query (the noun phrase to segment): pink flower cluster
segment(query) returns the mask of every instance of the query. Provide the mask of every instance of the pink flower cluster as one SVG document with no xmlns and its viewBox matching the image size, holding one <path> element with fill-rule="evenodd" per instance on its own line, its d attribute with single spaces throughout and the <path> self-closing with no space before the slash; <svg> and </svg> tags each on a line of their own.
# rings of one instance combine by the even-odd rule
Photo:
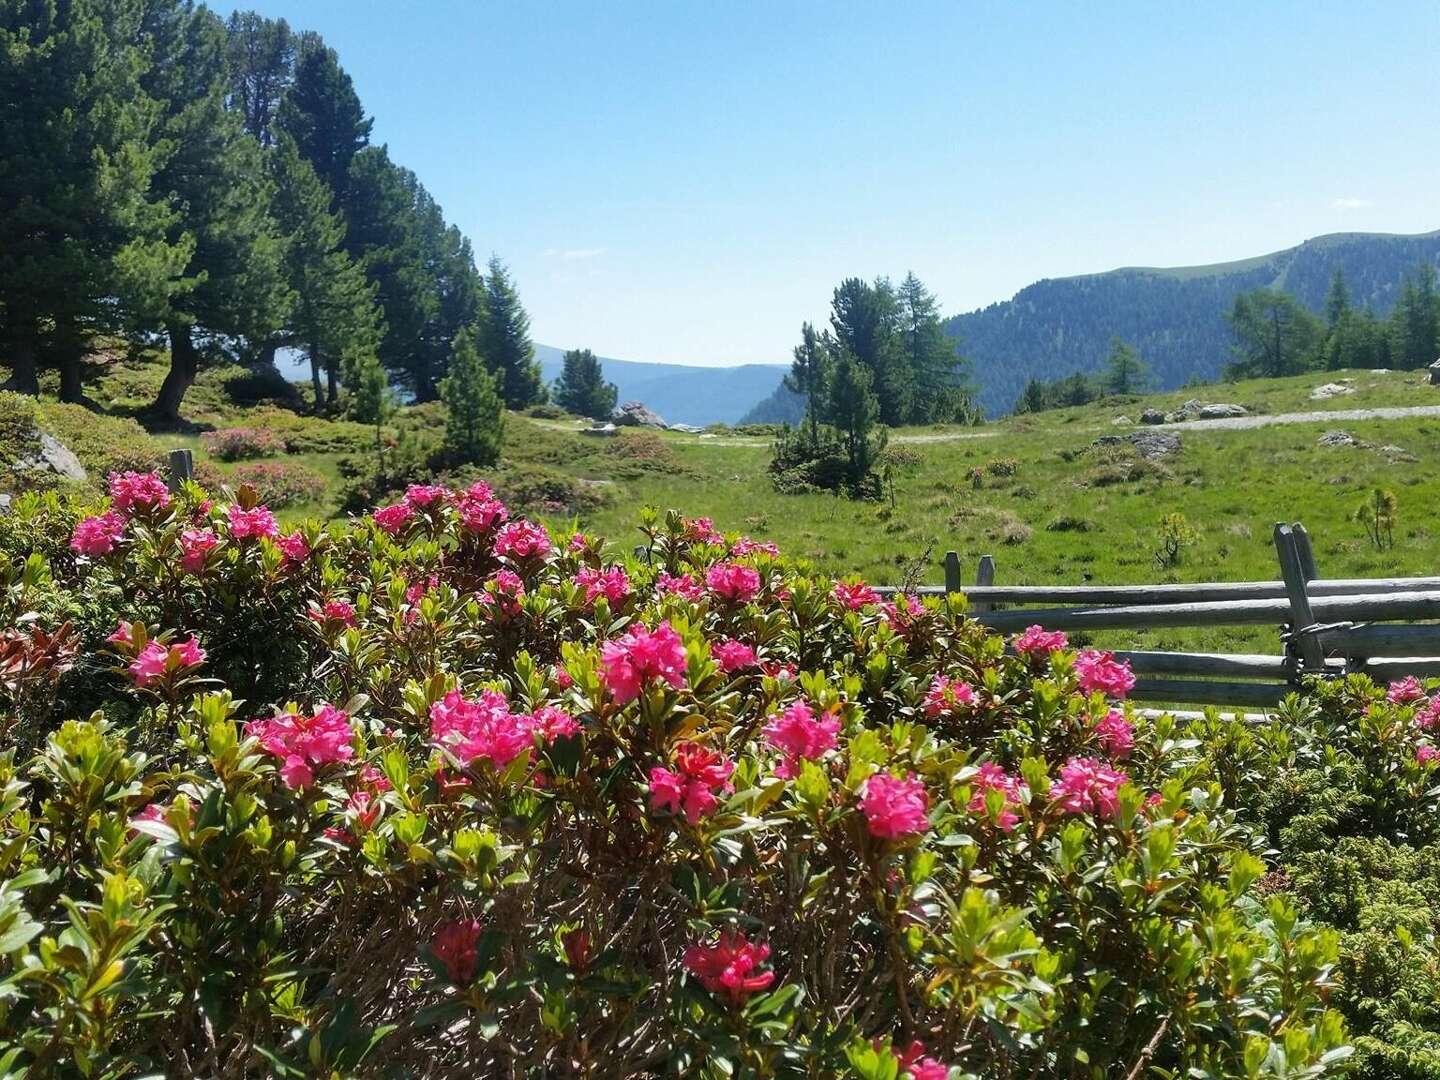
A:
<svg viewBox="0 0 1440 1080">
<path fill-rule="evenodd" d="M 1111 698 L 1124 698 L 1135 685 L 1135 678 L 1128 662 L 1117 661 L 1112 652 L 1087 649 L 1080 651 L 1075 660 L 1075 669 L 1081 690 L 1088 694 L 1099 691 Z"/>
<path fill-rule="evenodd" d="M 80 554 L 93 558 L 110 554 L 124 534 L 128 520 L 117 510 L 110 511 L 83 519 L 77 524 L 70 542 L 70 547 Z"/>
<path fill-rule="evenodd" d="M 751 646 L 734 639 L 725 639 L 713 645 L 711 652 L 723 672 L 730 673 L 756 666 L 757 660 L 755 651 Z"/>
<path fill-rule="evenodd" d="M 895 839 L 925 832 L 928 827 L 928 797 L 922 781 L 912 771 L 904 780 L 886 772 L 880 772 L 867 779 L 861 801 L 861 808 L 867 820 L 867 826 L 871 835 L 885 839 Z"/>
<path fill-rule="evenodd" d="M 431 735 L 436 744 L 454 757 L 459 764 L 468 765 L 477 758 L 487 760 L 498 772 L 534 746 L 534 721 L 529 715 L 511 713 L 507 697 L 495 690 L 482 690 L 477 700 L 466 699 L 457 688 L 430 707 Z"/>
<path fill-rule="evenodd" d="M 404 503 L 413 509 L 420 510 L 435 506 L 442 505 L 449 500 L 451 493 L 446 487 L 439 485 L 430 485 L 412 484 L 407 487 L 404 497 Z"/>
<path fill-rule="evenodd" d="M 1413 676 L 1407 677 L 1390 683 L 1387 692 L 1387 700 L 1392 703 L 1401 705 L 1413 703 L 1427 697 L 1423 686 L 1417 678 Z"/>
<path fill-rule="evenodd" d="M 612 605 L 620 604 L 630 593 L 630 582 L 623 568 L 616 565 L 608 570 L 602 570 L 591 567 L 584 567 L 574 577 L 574 583 L 584 588 L 587 603 L 593 604 L 602 596 Z"/>
<path fill-rule="evenodd" d="M 316 767 L 347 761 L 353 756 L 354 731 L 346 713 L 326 703 L 313 715 L 286 713 L 271 718 L 252 721 L 246 728 L 247 734 L 256 737 L 264 750 L 281 761 L 280 775 L 289 788 L 302 789 L 314 784 Z"/>
<path fill-rule="evenodd" d="M 1101 748 L 1112 757 L 1125 757 L 1132 751 L 1135 742 L 1133 726 L 1119 709 L 1110 709 L 1105 716 L 1096 724 L 1094 731 Z"/>
<path fill-rule="evenodd" d="M 736 766 L 721 754 L 698 743 L 687 742 L 679 745 L 674 752 L 675 770 L 659 766 L 652 767 L 649 773 L 650 805 L 652 812 L 665 811 L 676 815 L 683 810 L 686 820 L 692 824 L 713 812 L 719 805 L 718 794 L 734 790 L 728 779 Z"/>
<path fill-rule="evenodd" d="M 279 534 L 278 525 L 271 511 L 266 506 L 258 506 L 248 510 L 244 509 L 238 505 L 231 504 L 227 512 L 231 535 L 236 540 L 265 537 L 274 540 Z"/>
<path fill-rule="evenodd" d="M 677 690 L 686 687 L 687 662 L 684 644 L 676 631 L 665 620 L 652 631 L 638 625 L 621 637 L 604 643 L 601 655 L 601 673 L 603 682 L 618 703 L 624 704 L 638 697 L 647 681 L 662 681 Z"/>
<path fill-rule="evenodd" d="M 1440 759 L 1440 749 L 1428 744 L 1420 744 L 1416 750 L 1416 763 L 1422 766 L 1427 766 Z"/>
<path fill-rule="evenodd" d="M 1052 785 L 1052 799 L 1067 813 L 1079 814 L 1090 813 L 1096 816 L 1113 817 L 1118 809 L 1118 790 L 1129 779 L 1125 772 L 1113 769 L 1096 758 L 1070 758 L 1062 767 L 1059 779 Z"/>
<path fill-rule="evenodd" d="M 157 641 L 150 641 L 128 665 L 128 669 L 137 687 L 147 687 L 168 675 L 173 675 L 198 666 L 204 662 L 206 654 L 192 634 L 187 640 L 178 644 L 167 646 Z M 121 640 L 116 637 L 122 630 L 117 630 L 110 640 Z"/>
<path fill-rule="evenodd" d="M 934 677 L 923 703 L 923 709 L 926 715 L 932 718 L 956 713 L 975 704 L 976 696 L 974 689 L 967 682 L 951 679 L 943 674 Z"/>
<path fill-rule="evenodd" d="M 462 527 L 474 532 L 484 532 L 508 519 L 508 510 L 502 502 L 495 498 L 489 486 L 482 481 L 478 481 L 469 488 L 455 497 L 455 505 Z"/>
<path fill-rule="evenodd" d="M 292 563 L 300 563 L 308 559 L 311 553 L 311 549 L 303 534 L 299 530 L 279 536 L 276 540 L 276 545 L 288 561 Z"/>
<path fill-rule="evenodd" d="M 833 594 L 837 602 L 842 606 L 850 610 L 859 610 L 868 605 L 880 603 L 880 596 L 871 587 L 863 582 L 849 582 L 839 581 L 834 585 Z"/>
<path fill-rule="evenodd" d="M 211 528 L 184 529 L 180 535 L 181 555 L 181 567 L 187 572 L 199 575 L 204 569 L 210 554 L 220 541 Z"/>
<path fill-rule="evenodd" d="M 801 760 L 817 760 L 836 746 L 840 723 L 839 718 L 828 712 L 818 717 L 808 702 L 801 700 L 794 703 L 780 713 L 770 716 L 763 732 L 768 743 L 784 755 L 775 772 L 778 777 L 789 779 L 798 775 Z"/>
<path fill-rule="evenodd" d="M 379 508 L 372 512 L 371 517 L 377 527 L 387 534 L 393 537 L 398 536 L 404 531 L 414 513 L 412 507 L 408 503 L 402 502 Z"/>
<path fill-rule="evenodd" d="M 112 473 L 109 478 L 109 492 L 114 508 L 127 516 L 154 509 L 163 509 L 169 506 L 171 499 L 166 482 L 156 472 L 142 473 L 127 471 L 122 473 Z"/>
<path fill-rule="evenodd" d="M 715 527 L 713 520 L 707 516 L 693 519 L 686 520 L 684 527 L 684 539 L 692 543 L 709 544 L 724 544 L 724 537 Z"/>
<path fill-rule="evenodd" d="M 732 1004 L 739 1004 L 752 994 L 766 989 L 774 983 L 774 972 L 758 970 L 770 955 L 769 945 L 749 942 L 739 930 L 727 929 L 714 944 L 692 944 L 685 950 L 683 961 L 685 968 L 698 978 L 708 992 L 728 998 Z"/>
<path fill-rule="evenodd" d="M 911 1080 L 948 1080 L 949 1067 L 932 1057 L 927 1056 L 923 1044 L 918 1041 L 913 1041 L 908 1047 L 896 1053 L 899 1069 L 902 1077 L 907 1077 Z"/>
<path fill-rule="evenodd" d="M 725 600 L 739 604 L 748 603 L 758 595 L 761 585 L 761 579 L 758 571 L 751 567 L 729 562 L 719 562 L 710 567 L 706 575 L 706 585 L 711 592 Z"/>
<path fill-rule="evenodd" d="M 520 610 L 520 601 L 525 592 L 522 578 L 511 570 L 502 569 L 495 572 L 487 581 L 484 590 L 478 594 L 477 599 L 481 604 L 494 607 L 500 614 L 508 617 L 518 614 Z"/>
<path fill-rule="evenodd" d="M 478 964 L 478 941 L 481 935 L 481 923 L 474 918 L 449 922 L 440 927 L 431 942 L 430 950 L 445 970 L 447 978 L 455 985 L 466 985 L 474 978 Z"/>
<path fill-rule="evenodd" d="M 534 558 L 543 559 L 552 551 L 552 543 L 548 534 L 542 526 L 525 520 L 518 520 L 505 525 L 499 529 L 495 539 L 494 552 L 497 556 L 518 559 Z"/>
<path fill-rule="evenodd" d="M 1437 695 L 1418 708 L 1415 714 L 1415 722 L 1420 729 L 1426 731 L 1432 731 L 1440 729 L 1440 695 Z"/>
<path fill-rule="evenodd" d="M 777 545 L 772 542 L 759 542 L 747 536 L 742 536 L 731 546 L 729 554 L 733 557 L 742 557 L 755 554 L 762 554 L 777 558 L 780 553 Z"/>
<path fill-rule="evenodd" d="M 1038 624 L 1029 627 L 1014 639 L 1013 646 L 1017 653 L 1032 660 L 1044 659 L 1054 652 L 1066 648 L 1069 640 L 1063 631 L 1047 631 Z"/>
<path fill-rule="evenodd" d="M 354 607 L 349 603 L 343 600 L 329 600 L 320 609 L 312 609 L 309 614 L 311 619 L 319 623 L 347 627 L 352 627 L 356 625 L 357 617 Z"/>
<path fill-rule="evenodd" d="M 692 602 L 700 601 L 704 594 L 703 589 L 697 584 L 689 574 L 673 575 L 663 572 L 657 576 L 656 586 L 658 591 L 663 594 L 675 595 Z"/>
<path fill-rule="evenodd" d="M 1018 808 L 1021 804 L 1023 785 L 1019 777 L 1011 775 L 995 762 L 986 762 L 981 764 L 975 777 L 971 779 L 972 796 L 967 808 L 971 813 L 983 813 L 987 811 L 988 793 L 994 789 L 1004 793 L 1004 804 L 995 821 L 1003 831 L 1011 832 L 1019 821 Z"/>
</svg>

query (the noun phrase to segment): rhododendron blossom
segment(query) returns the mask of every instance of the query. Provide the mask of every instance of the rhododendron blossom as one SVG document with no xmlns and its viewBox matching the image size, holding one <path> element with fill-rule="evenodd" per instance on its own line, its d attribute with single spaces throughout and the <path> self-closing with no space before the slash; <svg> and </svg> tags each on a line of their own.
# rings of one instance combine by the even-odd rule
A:
<svg viewBox="0 0 1440 1080">
<path fill-rule="evenodd" d="M 548 744 L 558 738 L 578 735 L 582 728 L 573 715 L 558 706 L 548 705 L 535 710 L 530 717 L 533 730 L 541 734 Z"/>
<path fill-rule="evenodd" d="M 923 709 L 927 716 L 934 717 L 951 714 L 974 705 L 976 701 L 975 691 L 968 683 L 937 674 L 932 682 L 923 703 Z"/>
<path fill-rule="evenodd" d="M 290 533 L 279 536 L 276 541 L 276 545 L 288 561 L 292 563 L 300 563 L 308 559 L 311 553 L 311 549 L 303 534 L 297 530 Z"/>
<path fill-rule="evenodd" d="M 1408 704 L 1423 699 L 1426 695 L 1424 688 L 1418 679 L 1412 675 L 1390 683 L 1387 690 L 1387 700 L 1394 704 Z"/>
<path fill-rule="evenodd" d="M 605 571 L 590 567 L 582 568 L 574 577 L 574 582 L 584 588 L 586 601 L 592 604 L 600 597 L 605 597 L 610 604 L 618 604 L 630 594 L 630 582 L 623 568 L 617 566 Z"/>
<path fill-rule="evenodd" d="M 948 1080 L 949 1068 L 937 1059 L 927 1056 L 923 1044 L 918 1041 L 912 1041 L 908 1047 L 896 1053 L 901 1076 L 910 1080 Z"/>
<path fill-rule="evenodd" d="M 127 523 L 126 518 L 114 509 L 102 514 L 84 518 L 76 525 L 69 546 L 80 554 L 93 558 L 109 555 L 124 534 Z"/>
<path fill-rule="evenodd" d="M 712 654 L 723 672 L 730 673 L 756 666 L 756 653 L 752 647 L 738 640 L 726 639 L 712 645 Z"/>
<path fill-rule="evenodd" d="M 1065 812 L 1077 814 L 1088 813 L 1105 817 L 1114 816 L 1118 809 L 1118 790 L 1129 779 L 1125 772 L 1113 769 L 1097 758 L 1070 758 L 1062 767 L 1059 779 L 1052 785 L 1052 798 Z"/>
<path fill-rule="evenodd" d="M 543 527 L 530 521 L 520 520 L 505 525 L 497 533 L 493 550 L 497 556 L 521 559 L 532 557 L 543 558 L 551 552 L 552 544 L 549 535 Z"/>
<path fill-rule="evenodd" d="M 768 743 L 785 755 L 776 770 L 776 775 L 786 779 L 798 775 L 800 759 L 817 760 L 825 753 L 836 746 L 840 723 L 839 718 L 828 712 L 818 717 L 810 705 L 802 700 L 794 703 L 780 713 L 770 716 L 763 732 Z"/>
<path fill-rule="evenodd" d="M 1134 728 L 1119 709 L 1111 709 L 1096 725 L 1094 730 L 1098 741 L 1104 751 L 1114 757 L 1123 757 L 1128 755 L 1134 747 Z"/>
<path fill-rule="evenodd" d="M 478 482 L 456 497 L 455 505 L 462 527 L 473 532 L 484 532 L 499 524 L 503 524 L 508 518 L 508 510 L 504 504 L 495 498 L 489 487 L 482 482 Z"/>
<path fill-rule="evenodd" d="M 859 610 L 868 605 L 880 603 L 880 596 L 868 585 L 862 582 L 842 582 L 836 582 L 833 591 L 834 597 L 842 606 L 850 610 Z"/>
<path fill-rule="evenodd" d="M 770 955 L 769 945 L 749 942 L 739 930 L 727 929 L 714 944 L 692 944 L 686 948 L 683 958 L 684 967 L 698 979 L 707 991 L 727 998 L 733 1004 L 739 1004 L 752 994 L 766 989 L 774 983 L 774 972 L 758 970 Z"/>
<path fill-rule="evenodd" d="M 652 811 L 666 811 L 675 815 L 683 811 L 687 821 L 692 824 L 715 810 L 719 804 L 718 794 L 734 790 L 728 779 L 735 768 L 734 763 L 717 752 L 697 743 L 687 742 L 677 746 L 674 756 L 676 768 L 672 770 L 659 766 L 653 767 L 649 772 L 650 806 Z"/>
<path fill-rule="evenodd" d="M 684 537 L 688 542 L 706 544 L 724 544 L 724 537 L 715 527 L 712 519 L 708 517 L 685 520 L 684 531 Z"/>
<path fill-rule="evenodd" d="M 156 823 L 165 824 L 167 809 L 158 803 L 151 802 L 144 807 L 129 819 L 132 829 L 138 823 Z"/>
<path fill-rule="evenodd" d="M 758 542 L 747 536 L 742 536 L 731 546 L 729 554 L 733 557 L 742 557 L 754 554 L 762 554 L 777 558 L 780 553 L 777 545 L 772 542 Z"/>
<path fill-rule="evenodd" d="M 520 600 L 525 594 L 523 580 L 513 571 L 502 569 L 495 572 L 488 580 L 484 589 L 477 596 L 479 603 L 497 609 L 501 615 L 510 616 L 520 613 Z"/>
<path fill-rule="evenodd" d="M 434 742 L 451 755 L 462 765 L 468 765 L 477 758 L 487 760 L 498 772 L 534 747 L 534 722 L 530 716 L 511 712 L 507 698 L 497 690 L 482 690 L 477 700 L 466 699 L 457 688 L 430 706 L 431 732 Z"/>
<path fill-rule="evenodd" d="M 149 686 L 169 672 L 176 672 L 198 666 L 204 662 L 207 653 L 199 646 L 198 640 L 193 635 L 185 641 L 168 647 L 157 641 L 150 641 L 127 667 L 136 685 L 142 687 Z"/>
<path fill-rule="evenodd" d="M 404 503 L 413 509 L 422 509 L 443 503 L 449 499 L 451 493 L 446 487 L 439 485 L 429 485 L 413 484 L 408 486 L 403 497 Z"/>
<path fill-rule="evenodd" d="M 1440 749 L 1427 744 L 1422 744 L 1417 747 L 1416 754 L 1416 759 L 1417 763 L 1426 767 L 1440 758 Z"/>
<path fill-rule="evenodd" d="M 478 941 L 481 935 L 481 923 L 474 918 L 446 923 L 437 931 L 431 942 L 430 950 L 443 967 L 450 982 L 456 985 L 467 985 L 475 976 L 478 963 Z"/>
<path fill-rule="evenodd" d="M 134 642 L 132 626 L 122 620 L 117 623 L 117 628 L 106 638 L 107 642 L 123 646 L 131 646 Z"/>
<path fill-rule="evenodd" d="M 232 537 L 236 539 L 258 538 L 263 537 L 274 539 L 279 533 L 278 525 L 271 511 L 266 506 L 258 506 L 249 510 L 244 509 L 238 505 L 232 504 L 228 509 L 227 514 Z"/>
<path fill-rule="evenodd" d="M 724 599 L 734 603 L 747 603 L 754 599 L 760 591 L 761 579 L 758 571 L 751 567 L 733 563 L 720 562 L 711 566 L 706 575 L 706 584 L 711 592 Z"/>
<path fill-rule="evenodd" d="M 170 492 L 164 479 L 157 472 L 141 473 L 128 471 L 121 473 L 112 473 L 109 478 L 109 492 L 114 508 L 123 514 L 132 515 L 138 511 L 167 508 L 170 502 Z"/>
<path fill-rule="evenodd" d="M 693 579 L 689 574 L 673 575 L 662 572 L 657 577 L 656 586 L 658 591 L 663 594 L 675 595 L 692 602 L 700 600 L 704 594 L 703 589 Z"/>
<path fill-rule="evenodd" d="M 393 537 L 398 536 L 403 532 L 414 513 L 412 507 L 404 502 L 400 502 L 376 509 L 371 515 L 372 519 L 381 530 Z"/>
<path fill-rule="evenodd" d="M 1087 694 L 1099 691 L 1112 698 L 1124 698 L 1135 685 L 1135 679 L 1128 662 L 1116 660 L 1112 652 L 1087 649 L 1078 654 L 1075 661 L 1075 669 L 1081 689 Z"/>
<path fill-rule="evenodd" d="M 316 767 L 350 760 L 353 755 L 354 730 L 346 713 L 326 703 L 313 715 L 288 713 L 251 722 L 246 729 L 247 734 L 258 739 L 262 748 L 281 761 L 280 776 L 290 788 L 306 788 L 314 782 Z"/>
<path fill-rule="evenodd" d="M 1415 715 L 1416 724 L 1421 730 L 1432 731 L 1440 727 L 1440 696 L 1436 696 L 1418 708 Z"/>
<path fill-rule="evenodd" d="M 190 573 L 198 574 L 204 569 L 210 553 L 219 543 L 217 535 L 210 528 L 184 529 L 180 536 L 182 556 L 180 561 L 183 569 Z"/>
<path fill-rule="evenodd" d="M 621 637 L 604 643 L 601 655 L 601 673 L 604 684 L 618 703 L 624 704 L 639 696 L 646 681 L 661 681 L 676 689 L 685 688 L 687 663 L 684 644 L 677 632 L 665 620 L 653 631 L 637 625 Z"/>
<path fill-rule="evenodd" d="M 1023 786 L 1019 777 L 1008 774 L 1002 767 L 992 761 L 980 764 L 977 774 L 971 780 L 972 797 L 966 808 L 973 813 L 983 813 L 987 811 L 988 793 L 993 790 L 1004 793 L 1004 804 L 995 821 L 1004 832 L 1012 831 L 1020 819 L 1017 809 L 1021 803 L 1021 793 Z"/>
<path fill-rule="evenodd" d="M 343 600 L 329 600 L 318 610 L 312 610 L 310 614 L 311 618 L 318 622 L 324 623 L 337 624 L 348 627 L 356 625 L 357 617 L 354 607 L 349 603 Z"/>
<path fill-rule="evenodd" d="M 1014 639 L 1013 646 L 1016 652 L 1033 660 L 1046 658 L 1053 652 L 1066 648 L 1069 640 L 1063 631 L 1047 631 L 1038 624 L 1029 627 Z"/>
<path fill-rule="evenodd" d="M 928 829 L 928 797 L 922 781 L 912 771 L 904 780 L 886 772 L 880 772 L 870 777 L 866 782 L 860 805 L 871 835 L 886 839 L 893 839 L 921 833 Z"/>
</svg>

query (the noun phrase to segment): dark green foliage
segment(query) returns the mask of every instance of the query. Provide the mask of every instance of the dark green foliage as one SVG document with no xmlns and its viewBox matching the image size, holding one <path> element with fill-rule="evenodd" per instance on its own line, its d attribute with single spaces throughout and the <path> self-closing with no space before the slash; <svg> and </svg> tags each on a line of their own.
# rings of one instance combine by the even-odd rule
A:
<svg viewBox="0 0 1440 1080">
<path fill-rule="evenodd" d="M 504 427 L 504 404 L 498 392 L 495 378 L 487 371 L 479 353 L 472 330 L 464 329 L 455 338 L 449 372 L 440 385 L 440 396 L 449 411 L 445 430 L 444 451 L 453 463 L 491 466 L 498 460 Z"/>
<path fill-rule="evenodd" d="M 332 192 L 334 208 L 347 208 L 350 166 L 357 153 L 368 145 L 372 121 L 366 117 L 350 77 L 340 66 L 337 53 L 312 35 L 301 43 L 295 63 L 291 84 L 279 104 L 277 122 L 279 127 L 294 140 L 301 154 L 313 167 Z"/>
<path fill-rule="evenodd" d="M 509 408 L 521 408 L 546 399 L 546 392 L 529 333 L 529 320 L 506 268 L 497 256 L 491 256 L 484 279 L 484 310 L 479 339 L 480 350 L 489 369 L 495 375 L 503 401 Z"/>
<path fill-rule="evenodd" d="M 1440 294 L 1437 290 L 1437 274 L 1433 264 L 1423 263 L 1411 274 L 1407 274 L 1390 324 L 1391 350 L 1395 366 L 1402 368 L 1424 367 L 1440 357 Z"/>
<path fill-rule="evenodd" d="M 1075 373 L 1050 383 L 1032 377 L 1014 408 L 1015 413 L 1033 413 L 1053 409 L 1084 405 L 1097 400 L 1105 395 L 1106 389 L 1102 384 L 1080 373 Z"/>
<path fill-rule="evenodd" d="M 265 147 L 277 143 L 275 125 L 281 102 L 294 80 L 294 67 L 301 36 L 294 33 L 284 19 L 267 19 L 254 12 L 234 11 L 227 21 L 227 31 L 230 80 L 229 106 L 239 113 L 247 132 Z"/>
<path fill-rule="evenodd" d="M 553 399 L 556 404 L 570 413 L 602 420 L 609 418 L 616 406 L 617 392 L 615 385 L 604 380 L 602 366 L 591 350 L 567 350 L 564 356 L 562 372 L 554 387 Z"/>
<path fill-rule="evenodd" d="M 848 354 L 868 373 L 868 381 L 878 402 L 878 421 L 890 426 L 902 425 L 910 418 L 915 392 L 913 370 L 902 340 L 899 302 L 893 287 L 887 278 L 880 278 L 872 285 L 858 278 L 848 278 L 837 287 L 832 296 L 831 330 L 835 345 Z"/>
<path fill-rule="evenodd" d="M 1279 377 L 1297 374 L 1318 364 L 1324 325 L 1287 293 L 1261 288 L 1236 297 L 1229 318 L 1234 339 L 1231 362 L 1227 367 L 1227 375 L 1232 378 Z"/>
<path fill-rule="evenodd" d="M 982 415 L 974 403 L 968 363 L 959 356 L 959 342 L 944 332 L 938 301 L 912 272 L 908 274 L 899 287 L 897 295 L 902 346 L 913 387 L 907 419 L 908 423 L 976 422 Z"/>
<path fill-rule="evenodd" d="M 1148 369 L 1132 346 L 1118 338 L 1113 341 L 1102 381 L 1107 392 L 1122 395 L 1137 393 L 1144 389 L 1148 380 Z"/>
</svg>

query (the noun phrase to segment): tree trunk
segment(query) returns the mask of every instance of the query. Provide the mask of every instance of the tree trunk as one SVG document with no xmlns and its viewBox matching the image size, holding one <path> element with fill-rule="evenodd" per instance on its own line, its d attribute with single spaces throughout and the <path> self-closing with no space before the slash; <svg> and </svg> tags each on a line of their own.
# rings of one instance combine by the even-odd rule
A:
<svg viewBox="0 0 1440 1080">
<path fill-rule="evenodd" d="M 321 378 L 321 367 L 322 363 L 321 352 L 317 346 L 311 345 L 309 352 L 314 400 L 314 406 L 317 412 L 321 411 L 324 406 L 324 399 Z"/>
<path fill-rule="evenodd" d="M 13 309 L 10 313 L 10 332 L 7 351 L 12 373 L 2 388 L 31 396 L 38 396 L 39 390 L 36 363 L 34 320 L 26 317 Z"/>
<path fill-rule="evenodd" d="M 337 365 L 333 362 L 326 365 L 327 387 L 327 406 L 332 411 L 336 408 L 338 401 L 339 384 L 338 380 Z"/>
<path fill-rule="evenodd" d="M 72 323 L 62 319 L 55 331 L 55 356 L 60 375 L 60 388 L 59 397 L 62 402 L 79 404 L 84 402 L 81 362 L 84 350 L 81 337 Z"/>
<path fill-rule="evenodd" d="M 261 346 L 259 357 L 261 363 L 274 367 L 276 363 L 276 356 L 278 349 L 278 343 L 272 340 L 265 343 Z"/>
<path fill-rule="evenodd" d="M 154 403 L 153 409 L 162 419 L 176 421 L 180 419 L 179 410 L 185 394 L 194 381 L 198 370 L 198 355 L 191 336 L 191 329 L 188 325 L 176 324 L 167 328 L 171 347 L 171 365 Z"/>
</svg>

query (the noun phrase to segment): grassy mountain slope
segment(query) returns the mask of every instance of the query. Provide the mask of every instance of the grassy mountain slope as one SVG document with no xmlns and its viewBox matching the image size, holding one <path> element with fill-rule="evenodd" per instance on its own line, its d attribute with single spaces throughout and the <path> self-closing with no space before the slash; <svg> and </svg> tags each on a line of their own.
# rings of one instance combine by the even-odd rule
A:
<svg viewBox="0 0 1440 1080">
<path fill-rule="evenodd" d="M 1159 388 L 1176 388 L 1193 378 L 1214 379 L 1229 359 L 1230 335 L 1224 316 L 1238 293 L 1263 286 L 1285 289 L 1314 311 L 1321 307 L 1333 272 L 1341 268 L 1357 305 L 1371 304 L 1382 315 L 1393 307 L 1403 276 L 1424 260 L 1440 265 L 1440 231 L 1420 235 L 1338 233 L 1311 239 L 1293 248 L 1235 262 L 1180 268 L 1127 267 L 1097 274 L 1038 281 L 1006 301 L 947 320 L 947 330 L 960 338 L 963 351 L 972 359 L 983 405 L 992 417 L 1008 411 L 1032 375 L 1048 380 L 1077 372 L 1096 372 L 1102 367 L 1112 337 L 1119 336 L 1137 346 Z"/>
</svg>

